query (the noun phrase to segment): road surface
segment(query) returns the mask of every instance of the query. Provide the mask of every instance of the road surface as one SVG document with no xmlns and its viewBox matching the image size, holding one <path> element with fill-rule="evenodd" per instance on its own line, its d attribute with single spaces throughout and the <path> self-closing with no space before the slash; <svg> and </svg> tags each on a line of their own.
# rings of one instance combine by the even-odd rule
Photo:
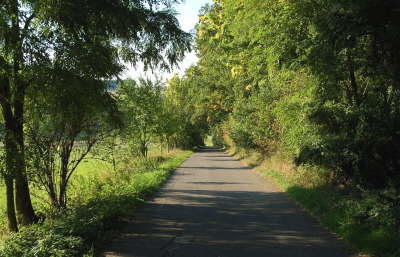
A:
<svg viewBox="0 0 400 257">
<path fill-rule="evenodd" d="M 342 243 L 327 232 L 309 215 L 298 207 L 272 184 L 241 164 L 237 160 L 222 152 L 214 149 L 208 149 L 196 153 L 179 167 L 170 180 L 159 193 L 137 212 L 136 217 L 123 229 L 122 236 L 109 243 L 103 256 L 110 257 L 295 257 L 348 257 L 352 256 L 344 248 Z"/>
</svg>

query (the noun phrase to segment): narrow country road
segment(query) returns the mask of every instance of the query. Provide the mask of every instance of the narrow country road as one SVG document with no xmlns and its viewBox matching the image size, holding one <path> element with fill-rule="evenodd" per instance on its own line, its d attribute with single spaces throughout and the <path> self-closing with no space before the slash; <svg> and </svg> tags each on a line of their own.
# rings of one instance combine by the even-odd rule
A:
<svg viewBox="0 0 400 257">
<path fill-rule="evenodd" d="M 208 149 L 196 153 L 181 166 L 157 196 L 138 211 L 135 220 L 125 227 L 123 234 L 120 238 L 113 241 L 106 247 L 107 251 L 102 255 L 109 257 L 294 257 L 347 257 L 352 256 L 344 250 L 341 242 L 321 228 L 316 221 L 298 207 L 273 185 L 249 169 L 241 165 L 239 161 L 220 151 L 213 149 Z"/>
</svg>

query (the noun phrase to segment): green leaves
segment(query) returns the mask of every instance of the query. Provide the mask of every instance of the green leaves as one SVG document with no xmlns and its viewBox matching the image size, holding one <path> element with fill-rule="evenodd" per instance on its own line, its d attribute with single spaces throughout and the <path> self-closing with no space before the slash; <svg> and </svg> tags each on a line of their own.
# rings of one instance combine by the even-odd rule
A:
<svg viewBox="0 0 400 257">
<path fill-rule="evenodd" d="M 162 84 L 160 80 L 154 81 L 154 82 L 147 78 L 140 78 L 137 82 L 133 80 L 126 80 L 121 83 L 117 92 L 119 100 L 119 106 L 124 116 L 124 128 L 125 136 L 132 144 L 133 150 L 139 152 L 143 157 L 147 157 L 147 151 L 150 141 L 160 137 L 163 132 L 162 126 L 168 118 L 163 115 L 163 111 Z"/>
<path fill-rule="evenodd" d="M 192 119 L 202 119 L 211 127 L 220 127 L 231 137 L 236 144 L 247 149 L 255 148 L 261 151 L 273 151 L 283 148 L 292 156 L 314 164 L 328 167 L 347 179 L 352 179 L 366 186 L 383 186 L 392 181 L 393 176 L 398 177 L 398 151 L 399 109 L 397 104 L 399 100 L 398 87 L 400 83 L 398 72 L 394 72 L 395 67 L 399 68 L 399 19 L 395 18 L 396 9 L 393 1 L 338 1 L 324 0 L 310 1 L 306 0 L 286 1 L 271 0 L 265 1 L 243 1 L 223 0 L 206 9 L 197 28 L 196 46 L 200 60 L 196 66 L 189 69 L 180 81 L 182 95 L 191 95 L 191 102 L 183 105 L 193 107 Z M 384 151 L 389 146 L 391 153 Z M 379 175 L 372 170 L 380 170 Z"/>
</svg>

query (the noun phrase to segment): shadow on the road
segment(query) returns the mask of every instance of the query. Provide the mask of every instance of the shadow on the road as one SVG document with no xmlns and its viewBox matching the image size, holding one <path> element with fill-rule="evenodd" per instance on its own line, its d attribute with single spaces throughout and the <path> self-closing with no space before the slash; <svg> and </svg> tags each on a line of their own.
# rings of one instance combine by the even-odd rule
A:
<svg viewBox="0 0 400 257">
<path fill-rule="evenodd" d="M 163 202 L 148 202 L 135 220 L 127 229 L 128 233 L 113 246 L 118 250 L 119 256 L 138 256 L 215 257 L 219 256 L 230 257 L 243 257 L 247 256 L 256 257 L 350 257 L 342 247 L 327 233 L 322 230 L 314 219 L 293 204 L 284 193 L 276 192 L 269 193 L 248 191 L 181 190 L 164 189 L 163 194 Z"/>
<path fill-rule="evenodd" d="M 215 147 L 202 147 L 198 149 L 197 152 L 223 152 L 223 150 L 219 148 Z"/>
<path fill-rule="evenodd" d="M 216 185 L 232 185 L 243 184 L 241 185 L 246 184 L 250 184 L 248 183 L 243 183 L 227 182 L 187 182 L 190 184 L 201 184 Z"/>
<path fill-rule="evenodd" d="M 237 160 L 236 159 L 232 159 L 232 157 L 226 154 L 222 154 L 220 155 L 212 154 L 214 155 L 202 155 L 201 158 L 205 157 L 209 157 L 214 159 L 215 158 L 221 158 L 233 160 Z M 221 159 L 216 159 L 219 160 Z"/>
<path fill-rule="evenodd" d="M 194 167 L 190 166 L 182 166 L 179 168 L 186 169 L 192 169 L 196 170 L 199 169 L 204 169 L 211 170 L 209 169 L 216 170 L 245 170 L 252 169 L 249 167 L 234 167 L 236 168 L 228 167 L 198 167 L 192 166 Z"/>
<path fill-rule="evenodd" d="M 210 159 L 207 161 L 216 162 L 234 162 L 238 160 L 236 159 L 228 158 L 230 159 L 226 159 L 220 160 L 222 159 L 214 160 Z"/>
</svg>

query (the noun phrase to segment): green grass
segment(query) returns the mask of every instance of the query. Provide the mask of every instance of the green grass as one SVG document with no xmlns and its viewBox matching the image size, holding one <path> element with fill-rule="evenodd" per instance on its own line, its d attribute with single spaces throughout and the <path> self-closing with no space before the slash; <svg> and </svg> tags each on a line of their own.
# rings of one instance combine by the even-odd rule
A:
<svg viewBox="0 0 400 257">
<path fill-rule="evenodd" d="M 325 227 L 339 235 L 344 239 L 353 250 L 366 254 L 382 257 L 400 257 L 400 235 L 389 227 L 379 226 L 370 221 L 360 222 L 355 215 L 357 206 L 354 199 L 349 199 L 350 195 L 343 190 L 340 190 L 332 186 L 322 186 L 306 187 L 301 185 L 295 178 L 286 176 L 283 173 L 271 170 L 261 170 L 261 174 L 273 180 L 282 189 L 287 192 L 290 197 L 302 206 L 321 222 Z"/>
<path fill-rule="evenodd" d="M 163 158 L 153 158 L 152 168 L 147 170 L 141 169 L 139 173 L 133 170 L 119 171 L 114 173 L 110 172 L 109 167 L 103 167 L 101 163 L 90 161 L 80 168 L 75 179 L 71 197 L 71 208 L 55 217 L 46 219 L 43 223 L 23 228 L 20 232 L 7 236 L 0 250 L 0 257 L 82 256 L 89 256 L 97 242 L 103 238 L 107 231 L 115 229 L 115 226 L 121 223 L 122 218 L 130 217 L 138 205 L 143 202 L 145 198 L 159 189 L 178 166 L 193 153 L 189 151 L 178 151 Z M 137 161 L 132 158 L 132 162 Z"/>
</svg>

